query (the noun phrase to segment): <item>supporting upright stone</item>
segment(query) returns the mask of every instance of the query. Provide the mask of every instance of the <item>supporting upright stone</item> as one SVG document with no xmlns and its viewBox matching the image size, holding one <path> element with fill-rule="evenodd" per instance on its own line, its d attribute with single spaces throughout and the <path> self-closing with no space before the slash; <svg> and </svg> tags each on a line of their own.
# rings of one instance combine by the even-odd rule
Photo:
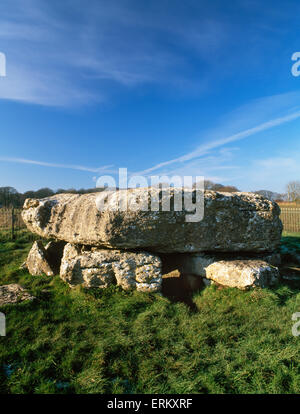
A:
<svg viewBox="0 0 300 414">
<path fill-rule="evenodd" d="M 136 289 L 140 291 L 155 292 L 160 291 L 162 282 L 161 265 L 161 260 L 155 255 L 145 252 L 134 253 L 115 250 L 108 250 L 93 248 L 90 249 L 67 244 L 64 250 L 64 254 L 62 259 L 60 272 L 61 278 L 71 286 L 81 285 L 87 287 L 94 287 L 105 288 L 112 284 L 116 284 L 127 290 Z"/>
<path fill-rule="evenodd" d="M 42 275 L 53 276 L 55 273 L 55 271 L 49 262 L 48 258 L 47 253 L 41 241 L 35 241 L 29 253 L 26 261 L 26 265 L 28 270 L 31 275 L 37 276 Z"/>
<path fill-rule="evenodd" d="M 259 260 L 236 260 L 234 261 L 219 261 L 209 265 L 206 269 L 206 278 L 215 282 L 218 284 L 229 287 L 235 287 L 244 290 L 253 287 L 266 287 L 274 285 L 279 279 L 279 269 L 263 261 Z"/>
</svg>

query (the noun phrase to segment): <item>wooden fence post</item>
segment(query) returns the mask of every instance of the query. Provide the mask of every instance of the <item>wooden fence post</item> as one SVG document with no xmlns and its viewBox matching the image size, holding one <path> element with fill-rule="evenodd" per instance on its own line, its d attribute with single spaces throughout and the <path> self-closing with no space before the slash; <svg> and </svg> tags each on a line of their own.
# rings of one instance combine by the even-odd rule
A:
<svg viewBox="0 0 300 414">
<path fill-rule="evenodd" d="M 13 206 L 12 208 L 12 214 L 11 218 L 12 230 L 12 240 L 16 239 L 15 238 L 15 229 L 14 227 L 15 223 L 14 208 Z"/>
</svg>

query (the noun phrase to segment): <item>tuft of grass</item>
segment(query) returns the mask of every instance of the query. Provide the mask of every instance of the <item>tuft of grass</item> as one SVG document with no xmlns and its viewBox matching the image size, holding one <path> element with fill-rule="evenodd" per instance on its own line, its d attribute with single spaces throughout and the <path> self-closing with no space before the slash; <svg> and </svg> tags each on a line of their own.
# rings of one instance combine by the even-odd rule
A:
<svg viewBox="0 0 300 414">
<path fill-rule="evenodd" d="M 7 322 L 7 337 L 0 337 L 0 393 L 271 393 L 300 393 L 300 338 L 292 336 L 292 314 L 300 310 L 300 284 L 291 287 L 281 284 L 274 289 L 257 289 L 245 292 L 232 289 L 222 289 L 212 286 L 194 294 L 193 299 L 195 310 L 180 302 L 174 303 L 161 295 L 136 292 L 125 292 L 115 286 L 105 290 L 97 289 L 70 288 L 58 277 L 34 277 L 19 268 L 32 244 L 25 237 L 13 242 L 0 242 L 0 284 L 21 283 L 37 298 L 33 301 L 1 307 L 0 311 L 5 313 Z"/>
</svg>

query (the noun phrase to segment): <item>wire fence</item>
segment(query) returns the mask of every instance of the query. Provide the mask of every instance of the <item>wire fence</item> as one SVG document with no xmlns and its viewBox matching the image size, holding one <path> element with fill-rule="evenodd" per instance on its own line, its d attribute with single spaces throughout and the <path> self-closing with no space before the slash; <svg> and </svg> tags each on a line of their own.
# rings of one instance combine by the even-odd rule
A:
<svg viewBox="0 0 300 414">
<path fill-rule="evenodd" d="M 22 209 L 10 208 L 0 208 L 0 229 L 1 239 L 13 240 L 17 238 L 27 230 L 26 226 L 22 219 L 21 214 Z M 31 236 L 34 237 L 34 235 Z"/>
<path fill-rule="evenodd" d="M 280 217 L 283 224 L 284 230 L 284 231 L 293 233 L 296 232 L 300 232 L 300 207 L 285 207 L 281 206 L 281 213 Z"/>
<path fill-rule="evenodd" d="M 21 214 L 22 209 L 10 208 L 0 208 L 0 228 L 1 238 L 13 240 L 22 234 L 27 230 L 26 226 L 22 219 Z M 300 232 L 300 207 L 285 207 L 281 206 L 281 213 L 280 217 L 282 221 L 284 231 L 289 232 Z M 34 234 L 32 234 L 32 238 L 34 239 Z"/>
</svg>

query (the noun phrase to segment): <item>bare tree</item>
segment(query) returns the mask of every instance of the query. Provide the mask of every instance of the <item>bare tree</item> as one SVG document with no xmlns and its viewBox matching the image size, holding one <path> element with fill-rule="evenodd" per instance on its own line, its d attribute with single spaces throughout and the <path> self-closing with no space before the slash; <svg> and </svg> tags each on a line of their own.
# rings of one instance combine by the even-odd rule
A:
<svg viewBox="0 0 300 414">
<path fill-rule="evenodd" d="M 257 190 L 259 191 L 254 191 L 255 194 L 257 194 L 261 195 L 266 198 L 273 201 L 279 200 L 283 200 L 285 198 L 285 194 L 282 194 L 268 190 Z"/>
<path fill-rule="evenodd" d="M 300 181 L 298 180 L 294 181 L 292 181 L 287 184 L 286 189 L 288 200 L 293 202 L 300 198 Z"/>
</svg>

